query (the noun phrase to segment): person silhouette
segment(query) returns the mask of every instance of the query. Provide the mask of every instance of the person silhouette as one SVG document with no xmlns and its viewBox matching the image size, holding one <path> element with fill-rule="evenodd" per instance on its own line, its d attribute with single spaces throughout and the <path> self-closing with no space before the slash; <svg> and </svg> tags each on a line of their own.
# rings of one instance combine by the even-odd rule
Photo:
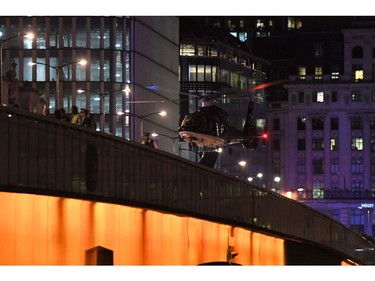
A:
<svg viewBox="0 0 375 281">
<path fill-rule="evenodd" d="M 153 148 L 158 148 L 156 141 L 150 138 L 150 133 L 146 132 L 143 134 L 143 138 L 141 143 L 144 145 L 149 146 Z"/>
</svg>

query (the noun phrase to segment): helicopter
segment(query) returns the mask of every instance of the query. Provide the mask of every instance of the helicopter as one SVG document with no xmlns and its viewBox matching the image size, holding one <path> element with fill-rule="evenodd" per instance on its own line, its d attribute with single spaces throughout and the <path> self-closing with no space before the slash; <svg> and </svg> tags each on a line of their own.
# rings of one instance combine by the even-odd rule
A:
<svg viewBox="0 0 375 281">
<path fill-rule="evenodd" d="M 215 148 L 235 144 L 242 144 L 243 147 L 248 150 L 252 150 L 257 148 L 259 143 L 259 139 L 266 136 L 259 135 L 256 128 L 253 123 L 253 114 L 252 114 L 254 102 L 250 100 L 244 125 L 242 132 L 228 123 L 228 113 L 216 105 L 212 105 L 198 108 L 196 112 L 188 114 L 184 117 L 178 130 L 181 138 L 185 141 L 189 143 L 190 147 L 196 148 L 197 146 L 207 148 Z"/>
<path fill-rule="evenodd" d="M 183 119 L 178 129 L 181 139 L 189 143 L 189 148 L 195 149 L 200 146 L 204 149 L 215 149 L 218 147 L 224 147 L 229 145 L 240 144 L 247 150 L 255 150 L 259 145 L 260 140 L 266 141 L 268 137 L 266 128 L 263 133 L 259 134 L 253 120 L 253 115 L 254 101 L 250 99 L 248 106 L 244 125 L 242 131 L 230 125 L 228 121 L 228 113 L 216 105 L 212 104 L 208 106 L 199 107 L 197 111 L 186 115 Z M 251 92 L 278 84 L 285 83 L 287 80 L 279 80 L 258 85 L 246 90 L 246 92 Z"/>
</svg>

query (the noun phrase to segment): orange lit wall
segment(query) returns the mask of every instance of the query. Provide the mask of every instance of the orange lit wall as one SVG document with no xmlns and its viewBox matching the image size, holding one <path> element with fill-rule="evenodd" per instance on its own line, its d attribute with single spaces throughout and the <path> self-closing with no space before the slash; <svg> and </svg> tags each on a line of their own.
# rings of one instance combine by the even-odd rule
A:
<svg viewBox="0 0 375 281">
<path fill-rule="evenodd" d="M 0 192 L 0 265 L 85 265 L 85 251 L 97 246 L 113 250 L 113 265 L 195 265 L 203 263 L 218 261 L 226 261 L 226 254 L 228 246 L 228 238 L 233 236 L 235 241 L 234 250 L 240 254 L 232 261 L 245 265 L 284 265 L 284 259 L 283 240 L 250 231 L 245 229 L 198 219 L 120 205 L 39 195 Z"/>
</svg>

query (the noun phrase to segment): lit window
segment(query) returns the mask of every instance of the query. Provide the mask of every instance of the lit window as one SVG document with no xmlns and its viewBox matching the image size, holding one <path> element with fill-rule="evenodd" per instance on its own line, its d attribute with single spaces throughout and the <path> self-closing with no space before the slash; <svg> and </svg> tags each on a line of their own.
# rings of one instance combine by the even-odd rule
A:
<svg viewBox="0 0 375 281">
<path fill-rule="evenodd" d="M 298 69 L 298 78 L 301 80 L 305 80 L 306 78 L 306 67 L 303 66 L 299 66 Z"/>
<path fill-rule="evenodd" d="M 355 81 L 360 81 L 364 79 L 364 71 L 362 70 L 356 70 L 355 73 Z"/>
<path fill-rule="evenodd" d="M 316 91 L 318 92 L 313 92 L 313 102 L 318 103 L 323 103 L 324 101 L 324 92 L 320 91 Z"/>
<path fill-rule="evenodd" d="M 315 69 L 315 79 L 318 80 L 322 79 L 323 77 L 323 70 L 321 66 L 316 66 Z"/>
<path fill-rule="evenodd" d="M 363 150 L 363 138 L 352 138 L 352 150 L 356 150 L 360 151 Z"/>
<path fill-rule="evenodd" d="M 315 181 L 317 182 L 313 182 L 313 198 L 324 198 L 324 186 L 323 182 Z"/>
<path fill-rule="evenodd" d="M 180 55 L 183 56 L 194 56 L 195 54 L 195 46 L 191 44 L 181 44 L 180 49 Z"/>
<path fill-rule="evenodd" d="M 197 72 L 196 65 L 190 65 L 189 68 L 189 81 L 197 81 L 196 74 L 197 76 Z"/>
<path fill-rule="evenodd" d="M 338 139 L 336 138 L 331 138 L 330 143 L 330 148 L 331 152 L 333 150 L 338 150 Z"/>
<path fill-rule="evenodd" d="M 331 79 L 334 80 L 338 80 L 339 78 L 339 72 L 332 72 L 331 75 Z"/>
</svg>

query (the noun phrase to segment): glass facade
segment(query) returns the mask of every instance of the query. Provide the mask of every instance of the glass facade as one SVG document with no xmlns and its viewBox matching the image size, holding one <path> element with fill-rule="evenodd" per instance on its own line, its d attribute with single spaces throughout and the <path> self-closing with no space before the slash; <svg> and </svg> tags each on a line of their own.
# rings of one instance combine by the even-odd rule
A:
<svg viewBox="0 0 375 281">
<path fill-rule="evenodd" d="M 109 95 L 104 99 L 106 116 L 105 131 L 122 135 L 121 128 L 111 128 L 111 119 L 116 118 L 114 108 L 125 113 L 126 105 L 126 97 L 119 92 L 131 83 L 130 75 L 130 27 L 131 17 L 73 17 L 69 16 L 55 17 L 0 17 L 0 39 L 5 40 L 13 35 L 17 37 L 3 43 L 3 74 L 11 69 L 11 63 L 15 64 L 16 77 L 20 83 L 31 84 L 39 93 L 52 114 L 57 108 L 63 108 L 69 113 L 73 104 L 81 108 L 90 109 L 94 119 L 99 122 L 101 112 L 100 100 L 95 93 L 102 93 L 115 92 L 120 94 Z M 34 39 L 23 38 L 16 34 L 24 34 L 32 31 Z M 86 60 L 86 66 L 76 63 L 81 60 Z M 77 93 L 78 88 L 87 90 L 82 94 Z"/>
</svg>

